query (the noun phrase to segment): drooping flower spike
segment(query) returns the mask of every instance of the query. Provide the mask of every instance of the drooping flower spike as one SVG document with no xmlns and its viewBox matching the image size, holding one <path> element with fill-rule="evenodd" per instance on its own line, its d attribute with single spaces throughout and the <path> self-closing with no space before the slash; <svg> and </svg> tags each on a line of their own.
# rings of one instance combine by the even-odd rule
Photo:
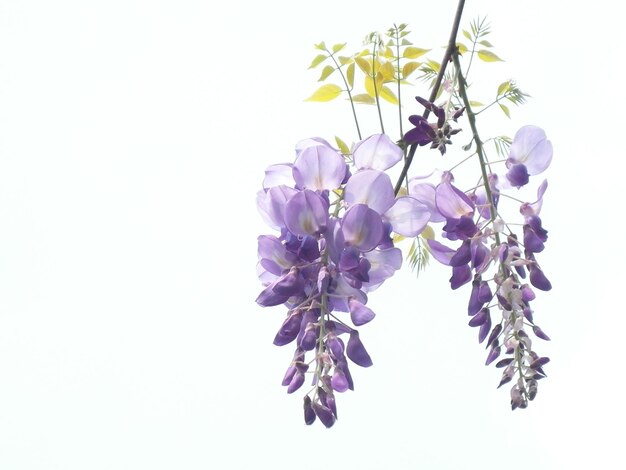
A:
<svg viewBox="0 0 626 470">
<path fill-rule="evenodd" d="M 256 300 L 260 306 L 286 305 L 288 314 L 275 337 L 274 344 L 282 346 L 295 342 L 296 348 L 292 361 L 282 381 L 288 393 L 293 393 L 307 383 L 312 386 L 303 399 L 305 424 L 311 424 L 318 418 L 327 427 L 332 426 L 337 418 L 335 394 L 354 389 L 348 360 L 362 367 L 373 365 L 356 329 L 374 319 L 375 314 L 366 304 L 368 291 L 379 286 L 401 267 L 402 257 L 400 250 L 392 245 L 391 232 L 413 237 L 421 233 L 429 221 L 430 212 L 427 206 L 411 196 L 395 197 L 391 181 L 385 171 L 402 159 L 403 151 L 383 133 L 369 137 L 355 144 L 353 151 L 354 168 L 350 172 L 342 155 L 321 138 L 307 139 L 296 146 L 297 157 L 293 164 L 272 165 L 267 171 L 263 189 L 257 196 L 258 209 L 270 226 L 280 231 L 280 235 L 264 235 L 259 237 L 258 262 L 259 277 L 266 286 Z M 309 360 L 305 357 L 310 353 L 313 357 Z M 286 173 L 291 170 L 291 179 Z"/>
</svg>

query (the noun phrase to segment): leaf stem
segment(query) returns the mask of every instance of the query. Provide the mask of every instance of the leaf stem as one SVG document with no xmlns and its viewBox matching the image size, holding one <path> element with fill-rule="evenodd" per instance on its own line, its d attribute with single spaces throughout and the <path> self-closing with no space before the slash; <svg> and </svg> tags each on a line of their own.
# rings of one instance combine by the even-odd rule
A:
<svg viewBox="0 0 626 470">
<path fill-rule="evenodd" d="M 458 50 L 455 50 L 452 57 L 456 71 L 459 93 L 463 102 L 470 126 L 474 142 L 476 146 L 476 153 L 479 159 L 484 187 L 489 206 L 491 221 L 495 220 L 497 215 L 497 211 L 494 203 L 493 194 L 490 187 L 487 172 L 488 163 L 486 160 L 482 142 L 479 136 L 476 124 L 476 118 L 474 112 L 472 111 L 469 99 L 467 95 L 467 83 L 462 73 L 459 58 Z M 496 244 L 500 245 L 499 233 L 496 232 Z"/>
<path fill-rule="evenodd" d="M 332 59 L 335 64 L 346 87 L 346 90 L 348 94 L 355 123 L 359 140 L 362 140 L 362 138 L 358 120 L 351 92 L 351 90 L 342 70 L 340 65 L 335 58 L 333 52 L 332 54 L 327 48 L 326 51 Z"/>
<path fill-rule="evenodd" d="M 381 128 L 381 133 L 385 135 L 383 120 L 380 106 L 380 102 L 379 93 L 377 89 L 377 81 L 376 79 L 377 75 L 376 66 L 377 62 L 376 57 L 376 47 L 380 37 L 375 33 L 374 38 L 372 53 L 372 78 L 374 90 L 376 104 Z"/>
</svg>

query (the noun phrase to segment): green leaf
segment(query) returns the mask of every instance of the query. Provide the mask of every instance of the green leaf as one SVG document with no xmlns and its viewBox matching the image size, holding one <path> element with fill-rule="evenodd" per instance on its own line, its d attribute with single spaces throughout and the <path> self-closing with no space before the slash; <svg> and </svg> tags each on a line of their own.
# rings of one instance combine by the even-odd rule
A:
<svg viewBox="0 0 626 470">
<path fill-rule="evenodd" d="M 325 54 L 318 54 L 313 60 L 311 64 L 308 68 L 310 69 L 314 68 L 328 58 L 329 57 Z"/>
<path fill-rule="evenodd" d="M 319 79 L 317 80 L 320 81 L 324 81 L 329 76 L 336 70 L 333 66 L 329 65 L 325 66 Z"/>
<path fill-rule="evenodd" d="M 478 51 L 478 57 L 482 60 L 486 62 L 492 62 L 503 61 L 497 55 L 490 51 L 482 49 Z"/>
<path fill-rule="evenodd" d="M 345 65 L 353 62 L 353 57 L 339 56 L 337 57 L 341 65 Z"/>
<path fill-rule="evenodd" d="M 409 59 L 414 59 L 419 57 L 430 51 L 430 49 L 425 49 L 414 47 L 408 47 L 404 50 L 403 57 Z"/>
<path fill-rule="evenodd" d="M 320 42 L 319 44 L 314 45 L 314 47 L 320 50 L 324 50 L 325 51 L 327 49 L 325 44 L 324 42 Z"/>
<path fill-rule="evenodd" d="M 478 43 L 486 47 L 493 47 L 493 46 L 489 41 L 485 40 L 482 40 Z"/>
<path fill-rule="evenodd" d="M 405 80 L 409 75 L 410 75 L 416 70 L 418 69 L 421 64 L 420 62 L 410 61 L 412 62 L 409 62 L 405 63 L 402 69 L 402 75 Z"/>
<path fill-rule="evenodd" d="M 470 101 L 470 106 L 475 107 L 483 107 L 484 105 L 484 104 L 478 101 Z"/>
<path fill-rule="evenodd" d="M 401 45 L 402 46 L 409 46 L 413 44 L 408 40 L 406 39 L 403 39 Z"/>
<path fill-rule="evenodd" d="M 463 30 L 462 32 L 465 37 L 469 40 L 472 41 L 472 37 L 470 33 L 466 30 Z"/>
<path fill-rule="evenodd" d="M 350 88 L 351 90 L 354 86 L 354 85 L 355 63 L 353 62 L 348 66 L 346 76 L 347 74 L 347 81 Z"/>
<path fill-rule="evenodd" d="M 368 94 L 358 94 L 352 96 L 352 100 L 357 103 L 369 104 L 373 104 L 375 103 L 375 99 Z"/>
<path fill-rule="evenodd" d="M 509 109 L 506 105 L 499 103 L 499 105 L 502 110 L 507 117 L 510 118 L 510 114 Z"/>
<path fill-rule="evenodd" d="M 328 84 L 320 87 L 308 98 L 304 101 L 310 101 L 323 102 L 330 101 L 338 97 L 341 93 L 342 89 L 338 85 L 332 84 Z"/>
<path fill-rule="evenodd" d="M 335 136 L 335 140 L 342 154 L 347 155 L 351 153 L 349 148 L 343 140 L 342 140 L 337 136 Z"/>
<path fill-rule="evenodd" d="M 333 45 L 332 49 L 333 53 L 336 53 L 343 49 L 345 47 L 346 43 L 342 43 L 344 44 L 337 44 Z"/>
<path fill-rule="evenodd" d="M 497 96 L 499 96 L 503 95 L 510 89 L 511 83 L 510 81 L 505 81 L 499 85 L 497 92 Z"/>
</svg>

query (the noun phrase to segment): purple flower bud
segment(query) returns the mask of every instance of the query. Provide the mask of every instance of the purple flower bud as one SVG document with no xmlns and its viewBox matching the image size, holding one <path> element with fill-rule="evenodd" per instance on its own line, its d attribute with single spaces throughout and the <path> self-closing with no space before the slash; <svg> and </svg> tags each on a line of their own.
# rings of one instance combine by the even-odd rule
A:
<svg viewBox="0 0 626 470">
<path fill-rule="evenodd" d="M 532 362 L 529 367 L 532 369 L 535 369 L 540 370 L 543 365 L 547 364 L 551 360 L 547 357 L 540 357 Z"/>
<path fill-rule="evenodd" d="M 308 425 L 312 425 L 316 418 L 316 415 L 313 409 L 310 397 L 307 394 L 304 398 L 304 402 L 303 406 L 304 410 L 304 416 L 305 424 Z"/>
<path fill-rule="evenodd" d="M 327 387 L 329 387 L 330 393 L 327 393 L 325 389 L 322 387 L 317 388 L 318 395 L 320 399 L 321 404 L 331 410 L 336 419 L 338 417 L 337 412 L 336 404 L 334 396 L 332 392 L 332 387 L 330 384 L 331 379 L 327 376 L 324 377 L 324 382 Z"/>
<path fill-rule="evenodd" d="M 332 427 L 335 422 L 335 417 L 330 409 L 323 405 L 319 403 L 312 403 L 312 407 L 315 413 L 320 420 L 326 428 Z"/>
<path fill-rule="evenodd" d="M 332 389 L 338 392 L 343 393 L 349 389 L 349 385 L 346 377 L 341 368 L 335 367 L 333 375 L 331 379 L 331 383 Z"/>
<path fill-rule="evenodd" d="M 344 357 L 344 345 L 343 341 L 334 334 L 328 333 L 326 340 L 326 344 L 332 356 L 337 360 L 338 360 Z"/>
<path fill-rule="evenodd" d="M 359 333 L 355 330 L 351 331 L 347 346 L 346 351 L 347 356 L 355 363 L 363 367 L 368 367 L 373 364 L 371 359 L 369 355 L 363 345 L 359 337 Z"/>
<path fill-rule="evenodd" d="M 297 370 L 289 384 L 288 388 L 287 389 L 287 393 L 291 394 L 297 390 L 303 385 L 305 377 L 304 372 L 300 370 L 302 369 L 300 367 L 296 366 Z"/>
<path fill-rule="evenodd" d="M 280 278 L 275 284 L 273 289 L 275 293 L 288 295 L 290 297 L 299 293 L 303 290 L 304 284 L 304 279 L 300 276 L 299 269 L 295 267 L 292 267 L 289 272 Z"/>
<path fill-rule="evenodd" d="M 544 250 L 545 246 L 544 244 L 534 230 L 531 229 L 529 225 L 523 225 L 524 243 L 525 251 L 532 253 L 538 253 Z"/>
<path fill-rule="evenodd" d="M 374 312 L 363 304 L 354 298 L 350 298 L 348 302 L 348 306 L 350 311 L 351 319 L 355 326 L 360 326 L 365 324 L 372 320 L 375 316 Z"/>
<path fill-rule="evenodd" d="M 525 307 L 523 310 L 523 314 L 526 319 L 530 322 L 533 323 L 533 313 L 532 309 L 529 308 L 531 307 Z"/>
<path fill-rule="evenodd" d="M 528 392 L 528 399 L 532 401 L 536 397 L 538 385 L 536 380 L 530 380 L 527 382 Z"/>
<path fill-rule="evenodd" d="M 468 305 L 468 315 L 475 315 L 483 306 L 484 302 L 480 302 L 478 298 L 480 281 L 475 279 L 472 284 L 472 288 Z"/>
<path fill-rule="evenodd" d="M 502 324 L 497 324 L 493 329 L 488 339 L 487 343 L 487 347 L 489 347 L 490 346 L 492 342 L 496 341 L 498 336 L 499 336 L 503 329 Z"/>
<path fill-rule="evenodd" d="M 496 368 L 500 368 L 505 367 L 511 364 L 511 362 L 515 359 L 513 358 L 506 358 L 497 362 L 495 366 Z"/>
<path fill-rule="evenodd" d="M 490 364 L 500 355 L 501 351 L 501 347 L 497 345 L 497 347 L 491 349 L 491 350 L 488 355 L 486 360 L 485 365 L 489 365 Z"/>
<path fill-rule="evenodd" d="M 484 324 L 488 321 L 490 321 L 490 317 L 489 310 L 488 308 L 482 308 L 468 323 L 470 327 L 474 327 L 483 325 Z"/>
<path fill-rule="evenodd" d="M 479 343 L 482 343 L 488 335 L 491 328 L 491 321 L 490 316 L 487 316 L 487 318 L 485 322 L 480 326 L 479 333 L 478 337 Z"/>
<path fill-rule="evenodd" d="M 530 274 L 529 278 L 532 285 L 538 289 L 544 291 L 549 291 L 552 287 L 550 281 L 546 277 L 542 270 L 534 263 L 529 266 Z"/>
<path fill-rule="evenodd" d="M 540 327 L 535 325 L 534 327 L 533 325 L 533 331 L 535 335 L 541 339 L 548 341 L 550 341 L 550 339 L 548 335 L 546 335 Z"/>
<path fill-rule="evenodd" d="M 460 265 L 468 264 L 471 260 L 471 255 L 470 240 L 465 240 L 455 253 L 450 260 L 449 265 L 453 267 L 462 266 Z"/>
<path fill-rule="evenodd" d="M 453 271 L 452 276 L 450 279 L 450 283 L 453 290 L 458 288 L 470 281 L 472 277 L 472 273 L 470 268 L 468 264 L 464 265 L 453 267 Z"/>
<path fill-rule="evenodd" d="M 529 182 L 529 174 L 527 168 L 524 164 L 513 164 L 509 169 L 506 175 L 507 180 L 508 179 L 512 186 L 519 188 L 525 185 Z"/>
<path fill-rule="evenodd" d="M 302 310 L 297 310 L 291 313 L 285 321 L 276 335 L 273 344 L 278 346 L 282 346 L 287 344 L 293 341 L 297 337 L 299 332 L 302 319 Z"/>
</svg>

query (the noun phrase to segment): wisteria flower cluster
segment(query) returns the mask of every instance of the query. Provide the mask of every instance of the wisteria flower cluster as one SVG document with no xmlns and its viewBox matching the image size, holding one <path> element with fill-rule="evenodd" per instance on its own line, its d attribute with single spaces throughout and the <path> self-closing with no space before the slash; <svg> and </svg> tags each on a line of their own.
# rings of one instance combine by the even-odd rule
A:
<svg viewBox="0 0 626 470">
<path fill-rule="evenodd" d="M 461 243 L 455 250 L 436 240 L 428 240 L 432 255 L 441 263 L 452 267 L 451 288 L 456 289 L 471 281 L 472 287 L 468 305 L 469 326 L 479 328 L 478 338 L 481 343 L 486 340 L 488 351 L 486 364 L 491 364 L 503 353 L 508 356 L 496 363 L 496 367 L 504 369 L 499 387 L 517 378 L 511 390 L 511 408 L 525 408 L 537 393 L 537 380 L 546 377 L 542 367 L 550 360 L 533 352 L 532 342 L 525 328 L 529 327 L 538 338 L 549 340 L 548 336 L 534 322 L 530 302 L 536 297 L 532 287 L 544 291 L 551 290 L 551 284 L 538 264 L 535 255 L 543 250 L 548 235 L 539 216 L 547 183 L 545 179 L 539 187 L 536 202 L 523 202 L 519 208 L 523 221 L 523 243 L 518 242 L 518 238 L 497 214 L 498 203 L 506 186 L 522 187 L 529 182 L 529 176 L 539 174 L 547 168 L 552 158 L 552 146 L 542 129 L 534 126 L 524 126 L 515 134 L 506 163 L 508 170 L 504 176 L 508 183 L 500 184 L 498 174 L 488 174 L 488 193 L 482 187 L 468 194 L 454 186 L 452 173 L 446 172 L 436 187 L 417 178 L 410 182 L 410 192 L 427 198 L 430 193 L 431 220 L 445 222 L 442 229 L 444 239 Z M 493 310 L 498 311 L 497 318 L 492 320 Z M 495 267 L 495 272 L 491 273 L 490 267 Z"/>
<path fill-rule="evenodd" d="M 478 330 L 478 342 L 486 344 L 486 364 L 503 370 L 498 387 L 509 384 L 511 409 L 524 408 L 537 396 L 538 382 L 546 376 L 544 368 L 550 359 L 536 352 L 532 339 L 550 340 L 534 319 L 535 291 L 549 291 L 552 287 L 537 258 L 543 251 L 549 235 L 540 216 L 548 181 L 539 182 L 535 196 L 530 184 L 549 167 L 554 152 L 543 129 L 532 125 L 522 126 L 513 137 L 491 138 L 499 158 L 491 161 L 478 132 L 476 105 L 486 110 L 496 104 L 508 118 L 511 114 L 505 103 L 522 104 L 527 96 L 511 79 L 499 84 L 495 98 L 488 106 L 469 99 L 466 77 L 474 56 L 485 62 L 501 61 L 484 38 L 490 31 L 484 21 L 475 21 L 463 35 L 471 42 L 471 50 L 456 39 L 463 4 L 461 0 L 443 61 L 414 61 L 429 50 L 412 46 L 405 24 L 395 25 L 383 37 L 377 33 L 368 34 L 366 48 L 350 56 L 338 55 L 346 44 L 314 45 L 319 52 L 309 68 L 325 63 L 319 81 L 339 75 L 344 86 L 325 83 L 307 100 L 325 102 L 346 94 L 351 106 L 358 137 L 350 147 L 336 136 L 337 149 L 319 136 L 297 143 L 293 162 L 269 166 L 256 203 L 263 218 L 276 233 L 258 237 L 258 274 L 264 288 L 255 301 L 264 307 L 284 305 L 288 312 L 274 339 L 275 346 L 294 345 L 294 354 L 281 383 L 291 394 L 307 385 L 304 397 L 304 423 L 319 421 L 328 428 L 337 421 L 337 394 L 355 389 L 349 364 L 368 367 L 373 364 L 357 329 L 376 317 L 368 305 L 368 295 L 401 268 L 404 254 L 396 244 L 404 239 L 412 240 L 407 256 L 412 266 L 422 267 L 430 257 L 451 268 L 450 287 L 454 290 L 466 286 L 469 295 L 468 304 L 469 326 Z M 405 127 L 400 91 L 416 69 L 431 80 L 430 98 L 415 97 L 424 114 L 409 115 L 410 128 Z M 444 171 L 435 169 L 427 177 L 410 177 L 408 171 L 418 148 L 424 147 L 439 151 Z M 381 132 L 363 139 L 354 103 L 375 104 Z M 381 100 L 394 104 L 399 138 L 395 141 L 385 129 Z M 471 176 L 476 184 L 466 189 L 455 180 L 461 166 L 470 164 L 479 177 Z M 459 135 L 470 141 L 460 149 L 470 153 L 457 164 L 449 162 Z M 365 93 L 355 93 L 355 75 L 361 71 Z M 403 166 L 394 185 L 388 171 L 401 161 Z M 468 65 L 461 67 L 462 54 L 470 55 Z"/>
<path fill-rule="evenodd" d="M 287 316 L 274 340 L 274 344 L 281 346 L 295 342 L 294 356 L 282 382 L 291 394 L 307 382 L 312 386 L 304 397 L 304 414 L 307 425 L 313 423 L 317 417 L 327 427 L 332 426 L 337 418 L 336 395 L 354 388 L 348 360 L 362 367 L 372 366 L 372 360 L 363 345 L 356 327 L 369 323 L 376 315 L 367 305 L 367 293 L 379 286 L 400 268 L 402 261 L 401 251 L 393 245 L 391 232 L 410 237 L 418 236 L 431 218 L 429 208 L 412 196 L 395 197 L 391 179 L 385 172 L 403 158 L 403 152 L 386 134 L 376 134 L 358 142 L 352 151 L 353 167 L 349 168 L 343 155 L 322 138 L 307 139 L 297 145 L 295 162 L 270 166 L 266 172 L 263 190 L 259 192 L 257 202 L 259 210 L 268 224 L 280 231 L 280 235 L 263 235 L 258 238 L 259 277 L 266 286 L 256 300 L 262 306 L 287 305 Z M 306 373 L 311 371 L 310 380 L 306 381 Z"/>
</svg>

